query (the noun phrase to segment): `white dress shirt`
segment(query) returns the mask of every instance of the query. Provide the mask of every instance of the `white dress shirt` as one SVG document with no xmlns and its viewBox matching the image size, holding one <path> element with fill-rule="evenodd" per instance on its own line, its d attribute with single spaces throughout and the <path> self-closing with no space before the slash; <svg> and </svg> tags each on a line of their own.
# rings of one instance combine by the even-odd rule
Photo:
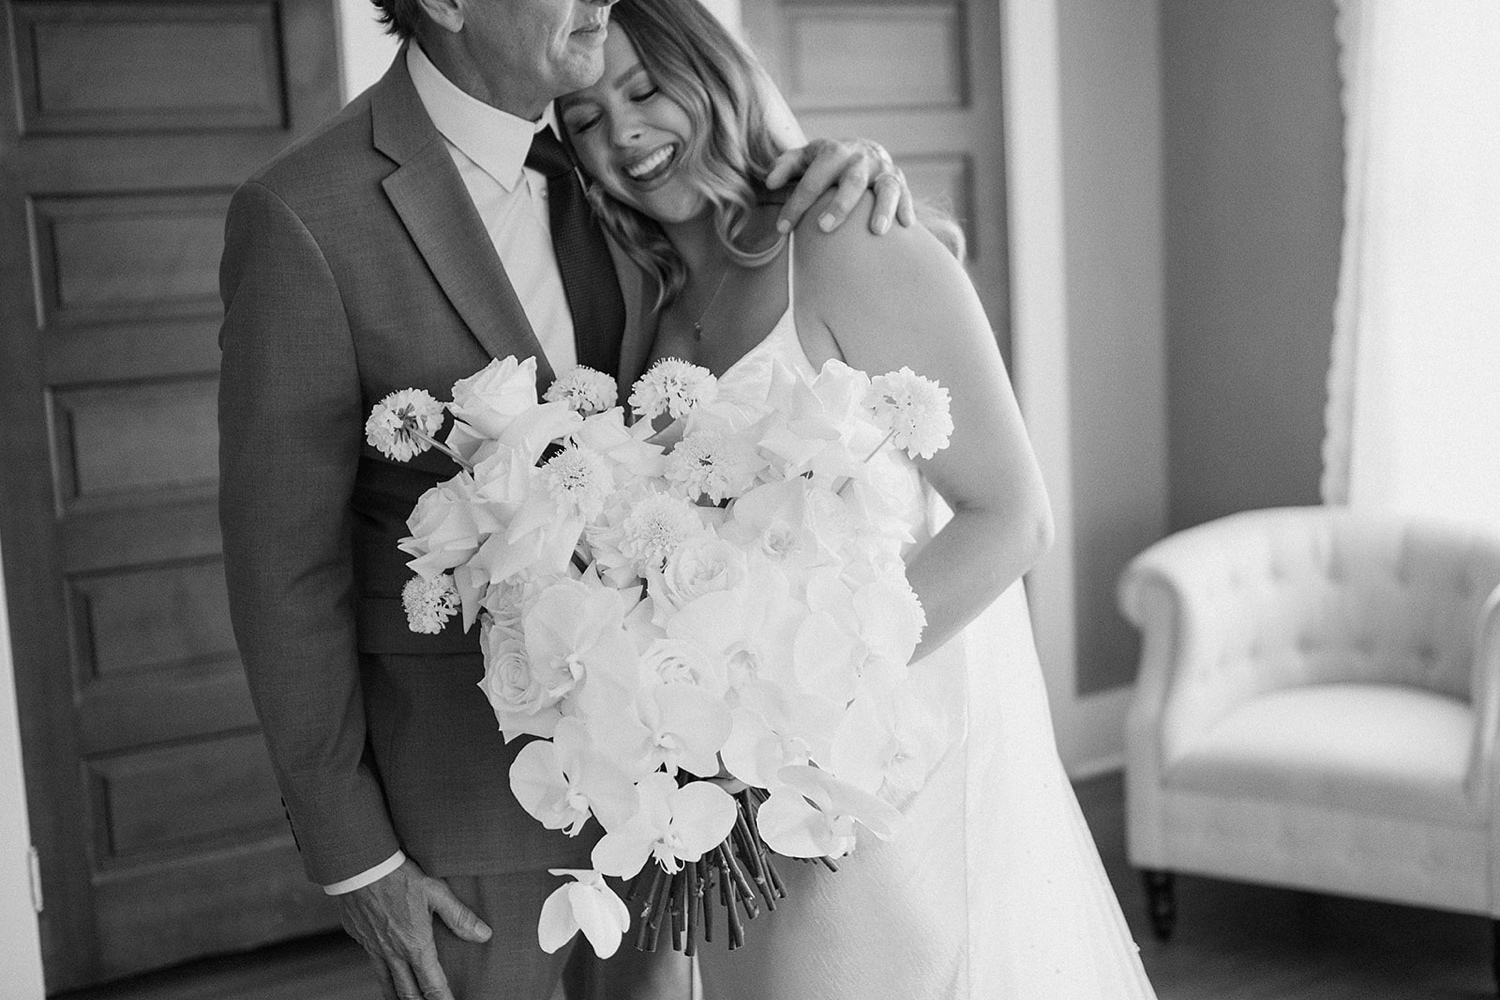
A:
<svg viewBox="0 0 1500 1000">
<path fill-rule="evenodd" d="M 532 122 L 501 111 L 465 93 L 442 75 L 414 41 L 408 48 L 407 65 L 420 100 L 442 136 L 549 363 L 558 374 L 576 365 L 574 328 L 552 242 L 545 176 L 523 166 L 534 134 L 544 128 L 555 127 L 551 105 L 539 121 Z"/>
<path fill-rule="evenodd" d="M 554 371 L 563 373 L 577 364 L 574 328 L 552 243 L 545 176 L 523 165 L 535 132 L 554 124 L 551 106 L 539 122 L 529 122 L 474 99 L 446 78 L 413 40 L 407 51 L 407 67 L 420 100 L 441 135 L 495 248 L 522 307 Z M 399 850 L 386 861 L 348 879 L 323 887 L 326 894 L 339 895 L 366 886 L 397 869 L 406 859 Z"/>
</svg>

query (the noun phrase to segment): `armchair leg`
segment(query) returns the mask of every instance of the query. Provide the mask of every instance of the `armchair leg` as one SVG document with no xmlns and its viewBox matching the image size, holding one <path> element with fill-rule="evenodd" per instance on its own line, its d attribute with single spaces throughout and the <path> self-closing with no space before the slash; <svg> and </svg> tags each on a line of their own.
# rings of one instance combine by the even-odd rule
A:
<svg viewBox="0 0 1500 1000">
<path fill-rule="evenodd" d="M 1175 926 L 1176 918 L 1176 908 L 1173 873 L 1166 871 L 1148 869 L 1142 872 L 1147 898 L 1148 913 L 1156 939 L 1165 942 L 1170 938 Z M 1500 935 L 1500 921 L 1494 925 Z"/>
</svg>

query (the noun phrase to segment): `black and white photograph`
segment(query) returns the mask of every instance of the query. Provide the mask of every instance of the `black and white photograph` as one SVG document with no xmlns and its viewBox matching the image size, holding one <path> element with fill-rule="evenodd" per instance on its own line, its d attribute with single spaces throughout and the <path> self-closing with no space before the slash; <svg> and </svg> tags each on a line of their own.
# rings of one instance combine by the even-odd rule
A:
<svg viewBox="0 0 1500 1000">
<path fill-rule="evenodd" d="M 1480 1000 L 1500 993 L 1500 3 L 1475 0 L 0 0 L 0 1000 Z"/>
</svg>

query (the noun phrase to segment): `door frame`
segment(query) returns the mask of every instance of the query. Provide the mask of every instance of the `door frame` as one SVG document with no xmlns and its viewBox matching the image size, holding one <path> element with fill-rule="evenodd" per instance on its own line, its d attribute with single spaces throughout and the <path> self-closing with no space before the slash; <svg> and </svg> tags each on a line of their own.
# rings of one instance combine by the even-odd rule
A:
<svg viewBox="0 0 1500 1000">
<path fill-rule="evenodd" d="M 29 859 L 31 841 L 25 789 L 8 610 L 3 573 L 0 573 L 0 939 L 8 943 L 0 957 L 0 977 L 18 1000 L 42 1000 L 45 994 L 39 921 L 32 898 L 32 871 Z M 0 568 L 4 568 L 4 553 L 0 550 Z"/>
</svg>

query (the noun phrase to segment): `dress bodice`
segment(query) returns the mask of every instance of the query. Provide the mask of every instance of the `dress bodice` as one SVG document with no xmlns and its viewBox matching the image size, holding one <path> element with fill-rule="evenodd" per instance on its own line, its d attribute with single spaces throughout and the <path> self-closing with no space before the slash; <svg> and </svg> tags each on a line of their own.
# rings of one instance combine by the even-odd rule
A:
<svg viewBox="0 0 1500 1000">
<path fill-rule="evenodd" d="M 787 255 L 787 308 L 764 338 L 733 364 L 718 379 L 719 397 L 758 403 L 768 398 L 779 372 L 790 372 L 811 383 L 821 373 L 808 357 L 796 326 L 796 292 L 794 280 L 794 245 L 789 243 Z M 884 507 L 902 520 L 914 540 L 905 553 L 931 536 L 950 517 L 946 505 L 926 483 L 912 460 L 902 451 L 889 445 L 875 449 L 878 438 L 866 446 L 874 452 L 868 461 L 869 471 L 868 481 L 879 489 L 886 499 Z M 824 365 L 841 363 L 830 360 Z"/>
</svg>

